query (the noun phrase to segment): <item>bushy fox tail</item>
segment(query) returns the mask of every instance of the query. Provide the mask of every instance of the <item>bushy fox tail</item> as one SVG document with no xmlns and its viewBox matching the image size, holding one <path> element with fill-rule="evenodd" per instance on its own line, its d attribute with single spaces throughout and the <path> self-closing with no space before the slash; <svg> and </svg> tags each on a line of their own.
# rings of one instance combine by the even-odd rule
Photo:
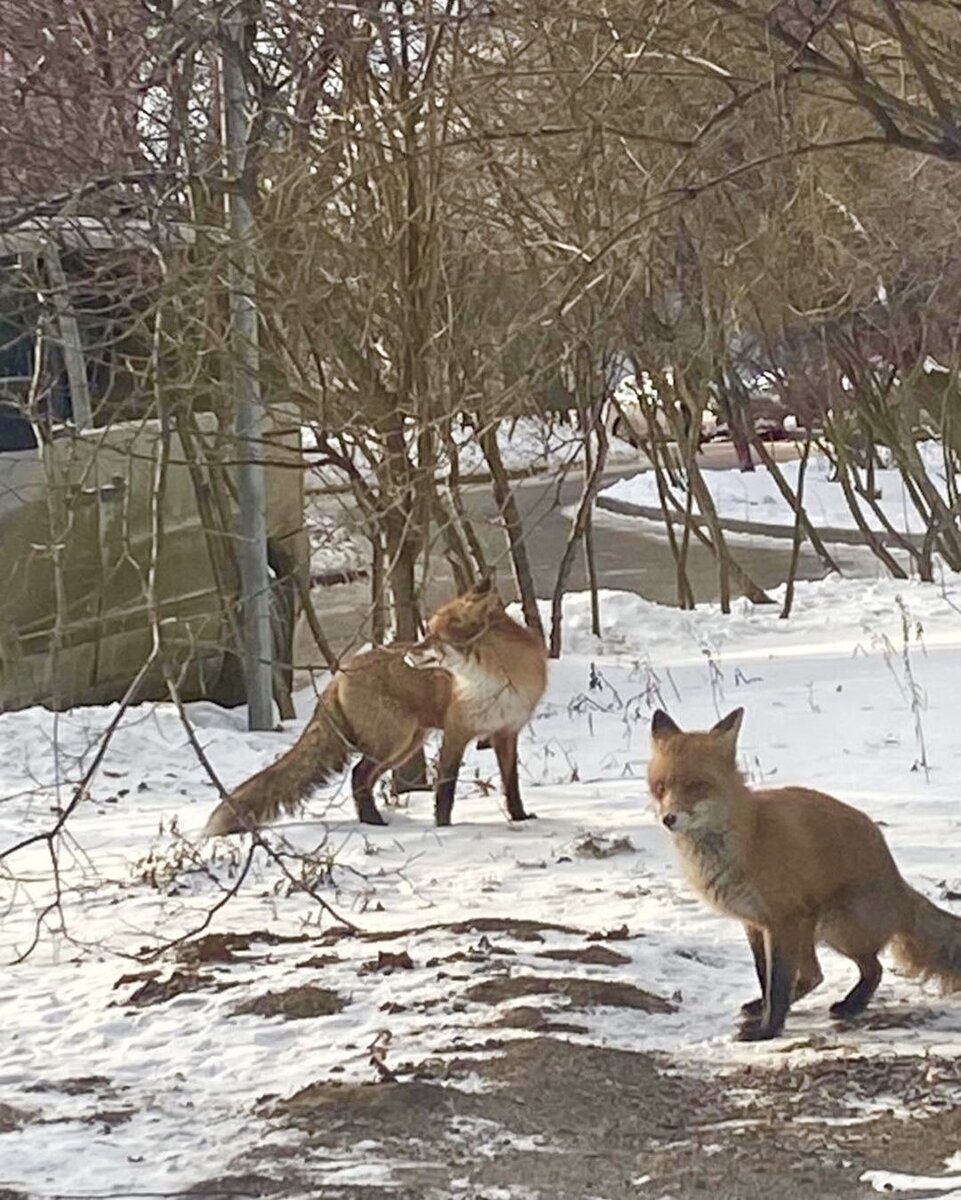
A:
<svg viewBox="0 0 961 1200">
<path fill-rule="evenodd" d="M 909 974 L 938 981 L 945 992 L 961 991 L 961 918 L 938 907 L 914 889 L 908 886 L 905 908 L 904 928 L 898 931 L 891 943 L 891 949 L 899 966 Z"/>
<path fill-rule="evenodd" d="M 204 830 L 204 836 L 218 836 L 248 831 L 273 821 L 283 812 L 291 813 L 312 788 L 327 782 L 343 770 L 354 751 L 350 730 L 337 695 L 336 683 L 331 683 L 320 697 L 312 716 L 297 742 L 281 757 L 238 787 L 221 801 L 211 815 Z"/>
</svg>

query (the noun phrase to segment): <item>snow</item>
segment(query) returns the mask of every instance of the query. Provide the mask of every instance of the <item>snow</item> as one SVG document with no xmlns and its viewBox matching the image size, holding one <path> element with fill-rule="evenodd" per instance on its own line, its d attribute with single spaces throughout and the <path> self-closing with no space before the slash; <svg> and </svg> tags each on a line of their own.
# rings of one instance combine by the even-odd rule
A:
<svg viewBox="0 0 961 1200">
<path fill-rule="evenodd" d="M 503 421 L 498 427 L 498 444 L 506 469 L 510 472 L 554 470 L 583 463 L 583 435 L 577 428 L 560 421 L 546 421 L 540 418 L 521 417 L 515 421 Z M 473 431 L 464 429 L 454 436 L 458 447 L 458 462 L 462 474 L 487 474 L 487 465 Z M 635 461 L 642 457 L 638 451 L 620 438 L 611 438 L 608 454 L 608 462 Z M 446 461 L 439 472 L 444 476 L 448 475 L 449 467 Z"/>
<path fill-rule="evenodd" d="M 863 1173 L 860 1180 L 870 1184 L 876 1191 L 888 1193 L 909 1193 L 912 1200 L 924 1200 L 913 1194 L 919 1192 L 928 1192 L 928 1200 L 961 1200 L 961 1175 L 935 1176 L 924 1176 L 884 1170 L 870 1170 Z M 961 1168 L 961 1151 L 946 1157 L 945 1166 L 948 1171 L 955 1171 Z"/>
<path fill-rule="evenodd" d="M 876 1191 L 883 1192 L 914 1193 L 921 1191 L 937 1196 L 939 1200 L 959 1200 L 961 1196 L 961 1176 L 947 1177 L 935 1177 L 911 1175 L 878 1170 L 872 1170 L 862 1174 L 862 1181 L 870 1183 Z"/>
<path fill-rule="evenodd" d="M 721 518 L 779 526 L 794 527 L 795 516 L 766 467 L 760 466 L 753 472 L 705 469 L 702 473 Z M 812 453 L 805 475 L 803 497 L 804 509 L 816 528 L 853 530 L 858 528 L 839 483 L 830 481 L 833 469 L 825 456 Z M 900 472 L 894 469 L 878 469 L 875 473 L 875 489 L 880 492 L 879 508 L 896 531 L 921 536 L 926 525 L 906 490 Z M 644 471 L 638 475 L 617 481 L 601 491 L 599 496 L 661 511 L 654 472 Z M 925 468 L 942 497 L 947 501 L 948 495 L 942 449 L 932 441 L 918 446 Z M 780 470 L 793 493 L 797 492 L 800 464 L 797 460 L 780 463 Z M 877 532 L 883 531 L 883 524 L 862 500 L 860 506 L 867 526 Z M 684 493 L 676 492 L 679 502 L 684 505 Z"/>
<path fill-rule="evenodd" d="M 958 1056 L 961 1008 L 888 970 L 874 1006 L 882 1012 L 920 1011 L 922 1021 L 885 1028 L 840 1029 L 827 1018 L 826 1005 L 850 987 L 851 965 L 824 951 L 825 984 L 793 1010 L 785 1038 L 765 1046 L 733 1042 L 736 1009 L 756 988 L 742 931 L 693 898 L 648 804 L 644 779 L 650 711 L 664 704 L 685 727 L 702 727 L 737 704 L 747 707 L 740 753 L 749 779 L 771 783 L 804 782 L 859 806 L 880 821 L 905 877 L 933 900 L 961 889 L 956 786 L 961 749 L 956 693 L 961 663 L 961 581 L 949 576 L 941 585 L 837 579 L 798 585 L 791 621 L 741 603 L 727 617 L 714 605 L 683 613 L 616 591 L 602 594 L 603 637 L 592 637 L 586 596 L 565 599 L 566 654 L 552 666 L 549 692 L 521 747 L 522 789 L 539 820 L 512 826 L 501 811 L 493 754 L 474 750 L 465 762 L 451 830 L 433 828 L 431 796 L 419 792 L 388 808 L 388 828 L 357 827 L 343 782 L 317 793 L 305 814 L 272 829 L 270 844 L 310 853 L 310 886 L 339 913 L 370 934 L 412 930 L 400 937 L 323 941 L 333 919 L 296 884 L 306 867 L 296 856 L 278 863 L 257 850 L 237 894 L 203 925 L 243 867 L 245 842 L 197 843 L 216 796 L 170 704 L 141 705 L 125 714 L 89 787 L 57 844 L 63 922 L 55 908 L 49 848 L 43 841 L 0 859 L 0 1011 L 5 1031 L 0 1101 L 23 1115 L 16 1128 L 0 1134 L 0 1185 L 42 1196 L 172 1191 L 224 1175 L 247 1149 L 290 1139 L 253 1114 L 259 1100 L 327 1079 L 372 1080 L 372 1052 L 394 1070 L 481 1040 L 495 1013 L 463 995 L 473 982 L 500 973 L 613 978 L 674 1000 L 677 1010 L 660 1015 L 598 1006 L 576 1014 L 588 1032 L 567 1037 L 630 1049 L 663 1051 L 683 1070 L 723 1070 L 741 1063 L 778 1064 L 860 1053 Z M 57 807 L 67 804 L 116 708 L 108 705 L 55 714 L 39 709 L 0 715 L 0 848 L 49 829 Z M 228 787 L 270 761 L 293 740 L 314 699 L 307 691 L 297 697 L 299 718 L 280 733 L 247 733 L 243 713 L 198 703 L 187 708 L 206 757 Z M 144 970 L 188 970 L 172 950 L 144 959 L 174 937 L 200 932 L 263 933 L 230 961 L 199 964 L 209 984 L 149 1006 L 129 1003 L 143 981 L 117 982 Z M 547 920 L 588 932 L 627 928 L 630 937 L 610 944 L 631 960 L 617 969 L 543 959 L 542 949 L 584 947 L 583 936 L 556 931 L 543 946 L 502 933 L 460 932 L 442 926 L 469 917 Z M 239 1002 L 307 984 L 339 992 L 344 1010 L 310 1020 L 233 1014 Z M 391 1167 L 374 1152 L 317 1166 L 321 1179 L 361 1183 L 390 1178 Z M 365 970 L 382 952 L 408 952 L 412 969 Z M 454 969 L 427 963 L 472 950 Z"/>
<path fill-rule="evenodd" d="M 311 577 L 315 578 L 334 572 L 363 572 L 369 568 L 371 556 L 370 543 L 359 534 L 353 526 L 356 516 L 347 512 L 339 515 L 326 511 L 315 499 L 307 505 L 305 522 L 310 541 Z"/>
</svg>

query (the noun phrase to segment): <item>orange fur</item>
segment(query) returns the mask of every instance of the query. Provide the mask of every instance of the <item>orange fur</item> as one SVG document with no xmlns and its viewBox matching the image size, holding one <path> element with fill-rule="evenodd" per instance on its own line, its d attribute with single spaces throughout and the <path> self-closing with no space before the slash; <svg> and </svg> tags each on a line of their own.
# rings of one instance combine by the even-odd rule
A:
<svg viewBox="0 0 961 1200">
<path fill-rule="evenodd" d="M 546 685 L 546 652 L 541 638 L 512 620 L 486 580 L 440 608 L 429 621 L 428 636 L 420 643 L 375 648 L 346 660 L 318 701 L 315 712 L 298 741 L 285 755 L 237 788 L 213 811 L 204 833 L 211 835 L 231 834 L 262 825 L 296 808 L 313 787 L 336 776 L 356 754 L 362 756 L 352 772 L 352 791 L 360 820 L 375 824 L 384 823 L 371 794 L 375 783 L 384 772 L 405 763 L 422 747 L 430 730 L 443 730 L 434 817 L 439 825 L 449 825 L 457 776 L 464 751 L 471 740 L 483 736 L 495 750 L 504 783 L 508 809 L 512 819 L 526 819 L 517 779 L 517 737 L 541 698 Z"/>
<path fill-rule="evenodd" d="M 762 987 L 762 998 L 744 1007 L 749 1020 L 741 1034 L 748 1039 L 774 1036 L 781 1030 L 789 1004 L 822 981 L 814 946 L 825 943 L 853 960 L 862 972 L 857 986 L 831 1010 L 837 1016 L 855 1016 L 869 1001 L 882 975 L 877 953 L 888 944 L 907 972 L 937 978 L 947 990 L 961 989 L 961 919 L 936 907 L 904 881 L 877 826 L 865 814 L 823 793 L 798 787 L 756 790 L 747 787 L 736 765 L 736 746 L 743 710 L 737 709 L 708 732 L 683 733 L 665 713 L 655 713 L 648 775 L 650 790 L 660 818 L 673 835 L 688 880 L 706 901 L 745 924 Z"/>
</svg>

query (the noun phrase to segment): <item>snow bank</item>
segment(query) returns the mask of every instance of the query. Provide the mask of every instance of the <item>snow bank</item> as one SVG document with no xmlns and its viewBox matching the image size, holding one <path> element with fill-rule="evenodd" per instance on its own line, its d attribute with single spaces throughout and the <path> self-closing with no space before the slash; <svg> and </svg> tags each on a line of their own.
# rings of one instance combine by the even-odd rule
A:
<svg viewBox="0 0 961 1200">
<path fill-rule="evenodd" d="M 795 519 L 793 511 L 782 497 L 770 472 L 763 466 L 754 471 L 743 473 L 732 469 L 703 471 L 703 475 L 721 518 L 792 527 Z M 829 479 L 833 468 L 824 456 L 812 454 L 805 476 L 803 502 L 806 512 L 817 528 L 857 529 L 840 484 Z M 900 473 L 892 469 L 882 469 L 875 472 L 875 488 L 880 492 L 879 507 L 893 527 L 900 532 L 919 535 L 924 534 L 924 524 L 905 487 Z M 636 505 L 661 510 L 654 473 L 646 471 L 630 478 L 619 480 L 601 492 L 601 496 Z M 929 441 L 918 446 L 926 469 L 942 496 L 947 499 L 948 493 L 941 446 Z M 780 463 L 780 469 L 792 491 L 797 493 L 800 465 L 797 461 Z M 884 526 L 862 501 L 861 506 L 868 527 L 880 533 Z"/>
<path fill-rule="evenodd" d="M 687 663 L 709 651 L 735 651 L 739 657 L 854 652 L 884 637 L 900 646 L 905 616 L 914 632 L 920 624 L 926 646 L 961 642 L 961 593 L 956 579 L 949 576 L 942 585 L 886 579 L 867 580 L 830 575 L 822 580 L 796 583 L 790 620 L 779 618 L 785 585 L 768 590 L 775 604 L 758 606 L 741 597 L 732 601 L 730 615 L 723 614 L 719 604 L 703 604 L 688 612 L 649 601 L 631 592 L 600 591 L 602 635 L 598 640 L 591 632 L 591 612 L 588 594 L 568 594 L 563 601 L 564 648 L 572 654 L 605 656 L 630 655 L 660 661 Z M 549 621 L 549 604 L 541 604 L 542 618 Z"/>
</svg>

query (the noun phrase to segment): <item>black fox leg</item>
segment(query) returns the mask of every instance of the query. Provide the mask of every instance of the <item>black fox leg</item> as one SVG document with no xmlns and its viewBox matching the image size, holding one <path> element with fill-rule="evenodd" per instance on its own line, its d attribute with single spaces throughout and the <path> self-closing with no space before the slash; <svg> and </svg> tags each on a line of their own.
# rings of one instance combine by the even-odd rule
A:
<svg viewBox="0 0 961 1200">
<path fill-rule="evenodd" d="M 765 981 L 763 989 L 763 1007 L 759 1018 L 745 1021 L 738 1038 L 746 1041 L 765 1040 L 776 1037 L 782 1032 L 791 1003 L 799 964 L 807 964 L 814 954 L 814 925 L 806 920 L 783 924 L 775 928 L 765 928 L 763 934 L 763 948 L 765 964 Z"/>
<path fill-rule="evenodd" d="M 508 812 L 512 820 L 525 820 L 535 816 L 525 811 L 519 787 L 517 749 L 518 735 L 516 731 L 501 730 L 490 737 L 490 742 L 495 751 L 503 784 Z"/>
<path fill-rule="evenodd" d="M 807 953 L 799 963 L 793 993 L 793 1001 L 797 1001 L 818 987 L 823 980 L 823 976 L 817 956 L 815 947 L 812 941 Z"/>
<path fill-rule="evenodd" d="M 741 1008 L 741 1013 L 748 1017 L 758 1018 L 762 1015 L 767 981 L 767 973 L 763 930 L 757 926 L 745 924 L 745 929 L 752 955 L 762 995 L 757 999 L 746 1002 Z"/>
<path fill-rule="evenodd" d="M 843 1018 L 855 1016 L 864 1010 L 877 989 L 882 976 L 882 967 L 874 954 L 855 959 L 861 973 L 858 983 L 843 999 L 830 1007 L 831 1016 Z"/>
<path fill-rule="evenodd" d="M 796 1002 L 818 987 L 823 977 L 813 941 L 810 945 L 802 949 L 792 990 L 792 1003 Z M 742 1005 L 741 1011 L 744 1016 L 754 1019 L 760 1018 L 763 1010 L 763 998 L 766 985 L 766 965 L 764 948 L 763 931 L 756 926 L 744 925 L 754 958 L 755 965 L 763 996 Z"/>
<path fill-rule="evenodd" d="M 450 826 L 458 776 L 467 740 L 447 732 L 444 736 L 439 757 L 438 778 L 435 795 L 435 824 L 439 826 Z"/>
<path fill-rule="evenodd" d="M 377 780 L 383 772 L 383 767 L 373 759 L 364 757 L 354 767 L 351 775 L 352 791 L 358 817 L 361 822 L 374 825 L 386 825 L 386 822 L 379 811 L 373 798 L 373 789 Z"/>
</svg>

